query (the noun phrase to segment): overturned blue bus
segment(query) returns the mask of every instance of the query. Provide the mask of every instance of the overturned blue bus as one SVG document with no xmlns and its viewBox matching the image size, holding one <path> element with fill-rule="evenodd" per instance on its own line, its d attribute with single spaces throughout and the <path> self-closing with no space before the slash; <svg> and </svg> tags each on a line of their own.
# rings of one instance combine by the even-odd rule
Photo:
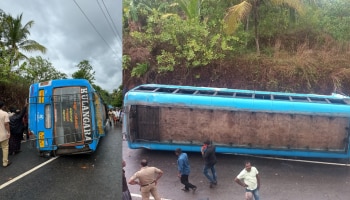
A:
<svg viewBox="0 0 350 200">
<path fill-rule="evenodd" d="M 145 148 L 155 150 L 167 150 L 172 151 L 179 147 L 185 151 L 200 152 L 200 148 L 204 141 L 209 139 L 216 145 L 218 153 L 230 153 L 277 156 L 282 156 L 324 158 L 350 158 L 349 147 L 350 97 L 337 94 L 327 95 L 305 94 L 259 91 L 230 89 L 224 88 L 200 87 L 152 84 L 144 84 L 136 87 L 127 92 L 124 99 L 124 108 L 123 131 L 127 138 L 129 149 Z"/>
<path fill-rule="evenodd" d="M 63 79 L 61 80 L 54 80 L 37 83 L 31 85 L 29 91 L 28 122 L 29 133 L 35 136 L 35 144 L 41 155 L 59 155 L 85 153 L 90 153 L 95 151 L 99 143 L 100 138 L 106 135 L 106 121 L 107 117 L 106 107 L 99 95 L 86 79 Z"/>
</svg>

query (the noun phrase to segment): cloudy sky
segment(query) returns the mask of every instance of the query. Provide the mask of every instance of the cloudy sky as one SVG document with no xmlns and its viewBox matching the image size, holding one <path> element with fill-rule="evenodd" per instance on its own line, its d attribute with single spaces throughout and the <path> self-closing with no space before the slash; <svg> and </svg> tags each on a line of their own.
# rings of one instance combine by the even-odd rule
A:
<svg viewBox="0 0 350 200">
<path fill-rule="evenodd" d="M 105 90 L 111 92 L 119 87 L 122 81 L 122 70 L 121 66 L 122 62 L 122 0 L 29 0 L 0 0 L 0 7 L 5 13 L 15 17 L 22 14 L 22 26 L 31 20 L 35 22 L 30 31 L 29 39 L 34 40 L 41 44 L 47 48 L 47 54 L 36 54 L 51 62 L 58 71 L 65 73 L 70 77 L 73 72 L 78 71 L 77 64 L 83 60 L 88 60 L 93 67 L 95 72 L 95 83 Z"/>
</svg>

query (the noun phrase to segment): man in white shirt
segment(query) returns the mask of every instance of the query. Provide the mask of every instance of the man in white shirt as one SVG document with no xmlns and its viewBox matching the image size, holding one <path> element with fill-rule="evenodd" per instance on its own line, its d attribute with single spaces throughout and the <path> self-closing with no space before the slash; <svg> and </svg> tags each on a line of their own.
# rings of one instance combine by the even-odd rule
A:
<svg viewBox="0 0 350 200">
<path fill-rule="evenodd" d="M 2 161 L 3 165 L 3 167 L 6 167 L 10 165 L 12 163 L 8 160 L 9 142 L 10 134 L 9 117 L 8 113 L 2 110 L 4 106 L 4 102 L 0 101 L 0 144 L 2 149 L 3 157 Z"/>
<path fill-rule="evenodd" d="M 236 180 L 234 181 L 246 189 L 245 198 L 247 200 L 251 200 L 253 199 L 253 195 L 255 200 L 259 200 L 259 195 L 260 179 L 258 170 L 255 168 L 257 167 L 251 166 L 250 160 L 245 162 L 245 167 L 238 175 L 235 179 Z"/>
</svg>

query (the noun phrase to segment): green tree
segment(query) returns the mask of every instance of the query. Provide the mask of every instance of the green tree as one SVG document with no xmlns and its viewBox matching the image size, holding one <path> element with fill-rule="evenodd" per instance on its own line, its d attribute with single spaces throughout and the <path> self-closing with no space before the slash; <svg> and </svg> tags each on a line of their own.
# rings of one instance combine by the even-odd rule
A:
<svg viewBox="0 0 350 200">
<path fill-rule="evenodd" d="M 153 0 L 125 0 L 123 5 L 123 13 L 124 17 L 122 18 L 127 21 L 127 25 L 128 26 L 124 27 L 124 30 L 128 29 L 130 32 L 137 31 L 142 31 L 142 27 L 146 25 L 146 22 L 149 15 L 156 12 L 166 13 L 167 12 L 169 8 L 173 8 L 175 6 L 170 6 L 170 5 L 169 1 L 172 2 L 172 0 L 165 1 Z"/>
<path fill-rule="evenodd" d="M 109 91 L 103 90 L 100 86 L 93 84 L 92 85 L 93 87 L 100 96 L 105 104 L 110 105 L 111 105 L 112 99 L 110 93 L 107 92 Z"/>
<path fill-rule="evenodd" d="M 95 71 L 93 69 L 92 65 L 87 60 L 83 60 L 76 66 L 78 69 L 78 71 L 74 72 L 72 75 L 73 78 L 78 79 L 85 79 L 89 81 L 92 84 L 95 79 L 94 74 L 95 76 Z"/>
<path fill-rule="evenodd" d="M 45 54 L 46 50 L 44 46 L 33 40 L 27 39 L 30 34 L 29 30 L 33 25 L 35 21 L 28 21 L 23 27 L 22 22 L 22 14 L 14 18 L 11 16 L 5 14 L 2 18 L 2 24 L 1 35 L 2 39 L 1 41 L 2 45 L 6 47 L 6 51 L 10 52 L 11 57 L 10 66 L 12 67 L 19 64 L 19 60 L 20 61 L 27 58 L 23 52 L 30 52 L 39 51 Z"/>
<path fill-rule="evenodd" d="M 184 20 L 178 15 L 165 16 L 156 13 L 150 16 L 149 16 L 147 28 L 145 32 L 133 32 L 129 35 L 134 39 L 134 45 L 148 49 L 155 55 L 157 66 L 148 65 L 149 59 L 145 59 L 144 63 L 139 62 L 132 65 L 132 75 L 137 76 L 145 74 L 145 70 L 153 70 L 155 67 L 157 72 L 161 72 L 174 71 L 174 68 L 181 66 L 182 67 L 193 68 L 208 65 L 208 64 L 231 54 L 234 49 L 235 43 L 238 39 L 232 36 L 228 36 L 224 35 L 218 30 L 215 31 L 205 24 L 199 23 L 196 19 Z M 131 60 L 133 57 L 131 54 Z"/>
<path fill-rule="evenodd" d="M 320 26 L 324 32 L 331 34 L 337 40 L 345 43 L 345 46 L 349 45 L 347 44 L 350 40 L 350 1 L 342 0 L 334 0 L 332 1 L 326 1 L 322 2 L 321 6 L 321 10 L 322 12 L 320 17 L 319 15 Z"/>
<path fill-rule="evenodd" d="M 259 13 L 259 9 L 262 3 L 264 3 L 262 0 L 245 0 L 240 3 L 233 6 L 229 8 L 225 15 L 224 20 L 224 31 L 228 34 L 233 34 L 237 29 L 241 23 L 241 22 L 245 21 L 245 27 L 249 27 L 248 23 L 249 23 L 248 17 L 252 14 L 253 19 L 254 33 L 256 49 L 257 54 L 260 55 L 260 44 L 259 40 L 260 36 L 259 29 L 259 19 L 260 15 Z M 287 6 L 291 8 L 293 11 L 297 11 L 299 13 L 303 13 L 303 7 L 302 0 L 270 0 L 265 3 L 269 3 L 274 6 L 279 6 L 283 7 Z"/>
<path fill-rule="evenodd" d="M 111 105 L 115 107 L 122 107 L 123 105 L 123 95 L 122 90 L 123 92 L 123 87 L 121 84 L 117 90 L 113 90 L 113 93 L 111 95 Z"/>
<path fill-rule="evenodd" d="M 64 73 L 60 72 L 54 68 L 54 66 L 47 60 L 46 60 L 39 56 L 35 57 L 33 57 L 29 58 L 28 63 L 26 62 L 22 65 L 20 69 L 23 77 L 31 83 L 40 82 L 46 81 L 54 79 L 66 79 L 67 75 Z"/>
<path fill-rule="evenodd" d="M 9 76 L 11 75 L 11 68 L 10 66 L 11 58 L 10 54 L 6 51 L 4 46 L 0 46 L 0 78 L 0 82 L 2 82 L 6 83 L 10 82 Z"/>
</svg>

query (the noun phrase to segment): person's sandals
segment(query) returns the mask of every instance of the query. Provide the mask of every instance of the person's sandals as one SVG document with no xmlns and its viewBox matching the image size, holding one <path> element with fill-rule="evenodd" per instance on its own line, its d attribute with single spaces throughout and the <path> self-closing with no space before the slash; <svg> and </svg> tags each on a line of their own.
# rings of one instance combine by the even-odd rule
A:
<svg viewBox="0 0 350 200">
<path fill-rule="evenodd" d="M 6 166 L 2 166 L 5 168 L 12 164 L 11 160 L 10 162 L 9 160 L 8 163 Z"/>
<path fill-rule="evenodd" d="M 190 191 L 189 190 L 189 189 L 184 188 L 180 189 L 186 192 Z"/>
<path fill-rule="evenodd" d="M 192 187 L 193 193 L 195 193 L 195 192 L 197 188 L 198 187 L 194 187 L 193 189 Z"/>
</svg>

